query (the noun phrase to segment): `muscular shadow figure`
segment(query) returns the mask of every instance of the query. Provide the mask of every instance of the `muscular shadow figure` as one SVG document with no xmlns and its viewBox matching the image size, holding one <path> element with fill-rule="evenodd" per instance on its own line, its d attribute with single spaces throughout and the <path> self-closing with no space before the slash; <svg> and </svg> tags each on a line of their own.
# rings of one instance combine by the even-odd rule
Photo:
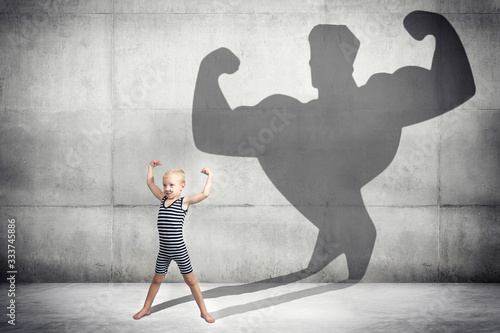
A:
<svg viewBox="0 0 500 333">
<path fill-rule="evenodd" d="M 231 110 L 218 84 L 219 75 L 235 73 L 239 66 L 239 60 L 229 49 L 221 48 L 207 55 L 201 62 L 194 95 L 192 122 L 194 140 L 197 148 L 203 152 L 231 156 L 255 156 L 275 186 L 303 215 L 320 230 L 309 265 L 300 271 L 261 282 L 293 282 L 316 273 L 340 255 L 345 254 L 349 272 L 349 280 L 356 281 L 362 278 L 367 270 L 376 237 L 376 230 L 365 208 L 360 189 L 383 171 L 392 161 L 397 151 L 403 127 L 415 124 L 436 117 L 462 104 L 475 94 L 475 86 L 470 66 L 463 46 L 455 30 L 443 16 L 435 13 L 417 11 L 405 16 L 404 27 L 414 39 L 421 40 L 428 35 L 435 36 L 436 44 L 431 70 L 418 67 L 404 67 L 391 74 L 382 73 L 373 75 L 364 86 L 358 87 L 352 76 L 354 59 L 360 43 L 346 26 L 316 25 L 309 34 L 311 54 L 310 61 L 312 84 L 318 91 L 318 98 L 303 104 L 292 97 L 278 94 L 267 97 L 255 106 L 241 106 Z"/>
</svg>

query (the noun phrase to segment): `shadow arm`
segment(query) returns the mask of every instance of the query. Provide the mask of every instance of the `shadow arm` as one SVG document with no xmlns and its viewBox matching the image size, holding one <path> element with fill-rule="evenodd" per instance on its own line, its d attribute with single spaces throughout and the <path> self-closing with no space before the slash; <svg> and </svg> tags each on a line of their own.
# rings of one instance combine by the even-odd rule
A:
<svg viewBox="0 0 500 333">
<path fill-rule="evenodd" d="M 375 74 L 368 82 L 365 89 L 368 99 L 376 101 L 377 107 L 385 111 L 402 126 L 412 125 L 446 113 L 470 99 L 475 93 L 475 85 L 471 68 L 464 48 L 460 39 L 452 25 L 441 15 L 429 12 L 417 11 L 409 14 L 404 21 L 405 28 L 416 40 L 421 40 L 428 35 L 434 35 L 436 42 L 435 50 L 430 71 L 420 67 L 411 66 L 402 68 L 391 75 L 387 74 Z"/>
<path fill-rule="evenodd" d="M 283 107 L 284 103 L 294 103 L 296 100 L 287 96 L 279 95 L 270 96 L 255 106 L 242 106 L 232 109 L 227 102 L 218 82 L 220 75 L 234 73 L 239 65 L 239 60 L 228 49 L 218 49 L 206 56 L 201 62 L 194 93 L 192 120 L 192 126 L 194 141 L 197 148 L 204 152 L 221 155 L 251 157 L 257 156 L 262 152 L 257 149 L 259 145 L 257 135 L 262 129 L 274 124 L 273 119 L 283 116 L 278 109 Z"/>
</svg>

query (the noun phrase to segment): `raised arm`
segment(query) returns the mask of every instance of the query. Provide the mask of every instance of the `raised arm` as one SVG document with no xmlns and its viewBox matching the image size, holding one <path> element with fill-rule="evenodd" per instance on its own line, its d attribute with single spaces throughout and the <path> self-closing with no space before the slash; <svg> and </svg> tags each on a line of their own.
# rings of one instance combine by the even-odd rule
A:
<svg viewBox="0 0 500 333">
<path fill-rule="evenodd" d="M 186 208 L 185 209 L 190 206 L 189 205 L 195 204 L 205 199 L 209 196 L 212 184 L 213 178 L 213 172 L 207 167 L 206 167 L 202 169 L 201 173 L 203 173 L 207 175 L 208 176 L 203 191 L 200 193 L 195 194 L 190 196 L 186 196 L 183 200 L 183 204 Z"/>
<path fill-rule="evenodd" d="M 147 184 L 153 195 L 161 201 L 162 199 L 165 195 L 155 184 L 154 179 L 153 169 L 155 166 L 162 165 L 159 160 L 155 159 L 153 159 L 150 163 L 148 167 L 147 182 Z"/>
<path fill-rule="evenodd" d="M 231 74 L 238 70 L 240 61 L 228 48 L 220 48 L 210 53 L 201 61 L 194 94 L 192 120 L 192 126 L 194 141 L 197 148 L 204 152 L 215 154 L 233 156 L 257 156 L 262 150 L 246 148 L 251 140 L 263 129 L 274 123 L 273 118 L 279 117 L 283 118 L 283 111 L 287 103 L 291 105 L 299 102 L 289 97 L 281 95 L 274 95 L 267 98 L 257 105 L 253 106 L 241 106 L 232 110 L 222 92 L 218 81 L 221 74 Z M 293 110 L 289 106 L 288 111 Z"/>
<path fill-rule="evenodd" d="M 392 119 L 399 119 L 404 126 L 413 124 L 433 118 L 453 109 L 471 98 L 475 93 L 475 86 L 472 71 L 464 48 L 455 30 L 445 17 L 436 13 L 420 11 L 415 11 L 406 16 L 404 20 L 404 26 L 411 36 L 418 40 L 422 40 L 428 35 L 434 35 L 436 45 L 430 71 L 419 67 L 405 67 L 400 69 L 393 74 L 375 74 L 363 88 L 366 97 L 379 108 L 384 109 L 390 113 Z"/>
</svg>

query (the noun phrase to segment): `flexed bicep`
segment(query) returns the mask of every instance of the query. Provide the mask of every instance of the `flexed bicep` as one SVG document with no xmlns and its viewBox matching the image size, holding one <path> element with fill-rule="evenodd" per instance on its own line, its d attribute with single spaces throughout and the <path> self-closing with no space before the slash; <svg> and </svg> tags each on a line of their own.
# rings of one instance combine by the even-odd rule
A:
<svg viewBox="0 0 500 333">
<path fill-rule="evenodd" d="M 363 88 L 364 94 L 367 100 L 375 101 L 375 107 L 385 111 L 403 126 L 410 125 L 433 118 L 451 110 L 471 98 L 475 93 L 475 86 L 471 68 L 464 48 L 455 30 L 444 16 L 439 14 L 421 11 L 417 11 L 409 14 L 404 21 L 405 28 L 414 39 L 421 40 L 428 35 L 434 36 L 436 45 L 430 70 L 413 66 L 401 68 L 393 74 L 378 74 L 373 76 Z"/>
<path fill-rule="evenodd" d="M 258 141 L 258 133 L 270 126 L 274 126 L 278 117 L 283 117 L 283 105 L 295 101 L 289 97 L 280 95 L 274 95 L 267 98 L 255 106 L 242 106 L 232 109 L 227 102 L 220 88 L 218 80 L 221 74 L 232 74 L 238 69 L 239 59 L 228 49 L 222 48 L 212 52 L 202 60 L 196 84 L 193 105 L 192 122 L 194 142 L 197 148 L 208 153 L 232 156 L 257 156 L 262 153 Z"/>
</svg>

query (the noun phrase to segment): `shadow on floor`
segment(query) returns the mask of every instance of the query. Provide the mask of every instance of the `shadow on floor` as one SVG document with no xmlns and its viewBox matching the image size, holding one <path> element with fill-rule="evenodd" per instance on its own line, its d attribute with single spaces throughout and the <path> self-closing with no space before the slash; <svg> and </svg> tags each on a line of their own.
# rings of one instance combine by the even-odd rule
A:
<svg viewBox="0 0 500 333">
<path fill-rule="evenodd" d="M 216 320 L 237 314 L 258 310 L 292 301 L 303 298 L 328 292 L 347 288 L 360 281 L 358 280 L 347 280 L 340 283 L 336 283 L 328 284 L 304 290 L 300 290 L 267 298 L 262 300 L 252 302 L 245 304 L 230 307 L 214 312 L 210 313 Z M 306 269 L 281 276 L 258 281 L 246 284 L 233 286 L 223 286 L 202 292 L 204 299 L 208 299 L 221 297 L 238 295 L 270 289 L 297 282 L 313 274 Z M 187 295 L 182 297 L 170 300 L 154 306 L 151 309 L 151 314 L 183 303 L 195 300 L 192 295 Z"/>
</svg>

